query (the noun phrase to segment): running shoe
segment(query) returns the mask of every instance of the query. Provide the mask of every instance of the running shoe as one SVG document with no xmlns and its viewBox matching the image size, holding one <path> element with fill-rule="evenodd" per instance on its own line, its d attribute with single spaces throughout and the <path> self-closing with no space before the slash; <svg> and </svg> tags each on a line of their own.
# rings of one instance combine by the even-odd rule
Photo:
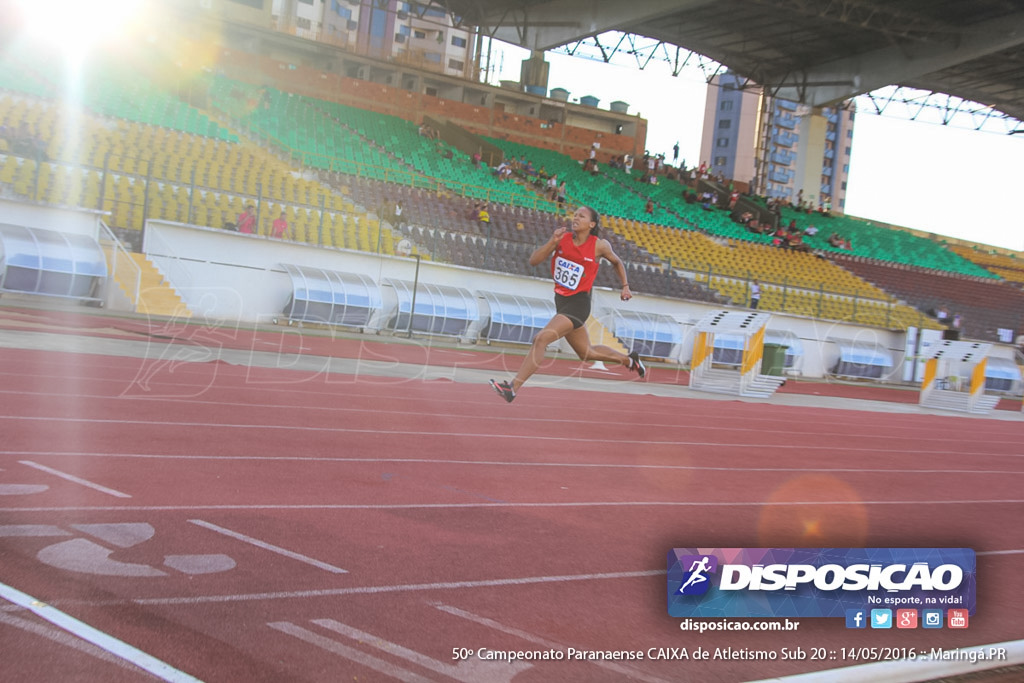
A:
<svg viewBox="0 0 1024 683">
<path fill-rule="evenodd" d="M 497 393 L 504 398 L 506 402 L 511 403 L 515 399 L 516 395 L 511 384 L 506 381 L 499 383 L 492 379 L 491 378 L 490 384 Z"/>
<path fill-rule="evenodd" d="M 629 354 L 630 361 L 631 361 L 629 369 L 637 372 L 640 378 L 645 378 L 647 371 L 646 367 L 639 357 L 638 351 L 634 351 Z"/>
</svg>

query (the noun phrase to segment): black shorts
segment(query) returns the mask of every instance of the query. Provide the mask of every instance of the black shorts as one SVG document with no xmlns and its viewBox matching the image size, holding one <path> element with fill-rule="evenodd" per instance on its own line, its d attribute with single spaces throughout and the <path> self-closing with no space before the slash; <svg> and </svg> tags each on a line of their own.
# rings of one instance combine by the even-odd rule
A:
<svg viewBox="0 0 1024 683">
<path fill-rule="evenodd" d="M 583 327 L 591 312 L 591 291 L 585 291 L 570 296 L 566 296 L 555 293 L 555 300 L 556 312 L 569 318 L 573 325 L 573 329 L 577 329 Z"/>
</svg>

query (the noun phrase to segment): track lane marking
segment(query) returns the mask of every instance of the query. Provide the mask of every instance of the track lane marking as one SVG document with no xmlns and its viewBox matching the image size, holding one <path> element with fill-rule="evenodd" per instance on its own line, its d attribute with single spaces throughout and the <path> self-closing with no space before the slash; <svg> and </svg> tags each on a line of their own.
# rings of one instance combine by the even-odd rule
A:
<svg viewBox="0 0 1024 683">
<path fill-rule="evenodd" d="M 48 512 L 103 511 L 137 512 L 144 511 L 249 510 L 406 510 L 504 508 L 584 508 L 607 507 L 734 507 L 791 506 L 881 506 L 966 505 L 1024 505 L 1024 499 L 969 500 L 897 500 L 865 501 L 859 500 L 813 501 L 613 501 L 543 502 L 514 502 L 494 503 L 484 502 L 462 503 L 326 504 L 239 504 L 129 506 L 0 507 L 0 512 Z"/>
<path fill-rule="evenodd" d="M 310 406 L 298 406 L 293 403 L 259 403 L 203 400 L 187 397 L 159 396 L 135 396 L 50 392 L 24 392 L 0 389 L 0 394 L 11 393 L 22 397 L 27 395 L 87 399 L 99 399 L 120 401 L 139 400 L 155 403 L 164 402 L 194 405 L 209 405 L 272 409 L 297 408 L 310 411 L 401 415 L 402 417 L 415 416 L 436 419 L 450 419 L 454 420 L 477 419 L 500 422 L 542 423 L 592 425 L 607 425 L 607 420 L 577 420 L 539 416 L 528 417 L 501 415 L 470 415 L 455 413 L 441 413 L 314 405 Z M 938 431 L 933 427 L 922 426 L 910 428 L 894 426 L 886 428 L 897 433 L 885 434 L 856 435 L 880 438 L 919 441 L 961 441 L 975 443 L 971 438 L 961 436 L 964 430 L 952 427 L 948 430 L 953 436 L 906 436 L 908 431 L 923 431 L 933 435 Z M 671 422 L 630 422 L 634 425 L 653 428 L 703 429 L 718 429 L 722 427 L 709 425 L 702 419 L 689 423 Z M 825 434 L 834 435 L 831 431 L 794 432 L 790 430 L 772 430 L 755 427 L 730 426 L 730 431 L 809 436 Z M 814 426 L 848 426 L 855 431 L 860 423 L 846 421 L 815 421 Z M 392 397 L 371 395 L 346 395 L 346 398 L 373 398 L 388 401 Z M 745 417 L 744 420 L 758 420 L 776 424 L 778 418 Z M 998 441 L 986 440 L 985 444 L 1018 444 L 1016 440 Z M 699 417 L 712 418 L 718 415 L 708 414 Z M 476 406 L 478 402 L 458 401 Z M 646 411 L 636 411 L 650 417 L 650 413 Z M 218 387 L 225 391 L 234 387 Z"/>
<path fill-rule="evenodd" d="M 179 670 L 160 660 L 47 604 L 4 583 L 0 583 L 0 597 L 30 611 L 47 621 L 119 658 L 124 660 L 170 683 L 202 683 L 199 679 Z"/>
<path fill-rule="evenodd" d="M 462 465 L 510 467 L 551 467 L 609 469 L 634 469 L 739 472 L 779 472 L 783 473 L 804 472 L 828 473 L 937 474 L 976 474 L 1023 475 L 1024 470 L 988 470 L 869 468 L 817 467 L 791 468 L 773 467 L 725 467 L 686 465 L 620 463 L 598 463 L 527 461 L 479 461 L 431 458 L 367 458 L 296 456 L 210 455 L 178 454 L 149 454 L 100 452 L 0 451 L 0 455 L 65 456 L 74 457 L 224 461 L 315 462 L 346 464 L 407 464 Z M 1008 457 L 995 454 L 989 454 L 993 457 Z M 888 454 L 900 454 L 898 450 Z"/>
<path fill-rule="evenodd" d="M 68 481 L 73 482 L 111 496 L 121 498 L 131 498 L 131 495 L 112 489 L 79 477 L 27 460 L 21 460 L 19 463 L 54 475 Z"/>
<path fill-rule="evenodd" d="M 266 625 L 273 629 L 340 656 L 373 670 L 405 683 L 432 683 L 431 679 L 426 678 L 379 658 L 353 648 L 289 622 L 270 622 Z"/>
<path fill-rule="evenodd" d="M 544 648 L 565 651 L 570 647 L 566 645 L 537 636 L 533 634 L 472 613 L 464 610 L 436 602 L 431 605 L 439 610 L 508 635 L 539 645 Z M 650 676 L 635 668 L 610 661 L 600 660 L 586 660 L 591 664 L 626 676 L 632 680 L 640 680 L 650 683 L 670 683 L 664 679 Z M 575 648 L 581 650 L 586 648 Z"/>
<path fill-rule="evenodd" d="M 821 446 L 810 444 L 788 444 L 732 443 L 669 440 L 663 441 L 628 439 L 612 439 L 530 435 L 526 434 L 463 433 L 415 430 L 390 430 L 331 427 L 272 425 L 257 423 L 175 422 L 171 421 L 74 418 L 51 416 L 30 416 L 0 415 L 0 420 L 44 422 L 63 422 L 95 424 L 135 425 L 229 429 L 313 432 L 360 434 L 369 434 L 378 438 L 388 436 L 444 437 L 449 438 L 529 440 L 583 443 L 677 446 L 707 446 L 746 449 L 763 449 L 813 450 L 879 453 L 893 453 L 892 449 L 839 446 Z M 982 452 L 956 451 L 946 451 L 931 449 L 901 450 L 899 454 L 911 454 L 977 456 L 1001 455 L 1005 457 L 1024 457 L 1024 454 L 994 454 Z"/>
<path fill-rule="evenodd" d="M 189 519 L 190 523 L 263 549 L 281 555 L 335 574 L 349 573 L 346 570 L 312 558 L 234 531 L 200 519 Z"/>
</svg>

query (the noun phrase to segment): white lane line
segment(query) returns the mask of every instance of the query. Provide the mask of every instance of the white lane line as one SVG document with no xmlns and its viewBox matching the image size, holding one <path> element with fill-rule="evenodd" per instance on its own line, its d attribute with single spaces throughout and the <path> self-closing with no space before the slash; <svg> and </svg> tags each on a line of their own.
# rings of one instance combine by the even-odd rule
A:
<svg viewBox="0 0 1024 683">
<path fill-rule="evenodd" d="M 993 500 L 901 500 L 879 501 L 846 500 L 832 501 L 647 501 L 591 501 L 569 502 L 510 502 L 371 504 L 281 504 L 165 506 L 91 506 L 41 507 L 0 507 L 0 512 L 45 512 L 108 511 L 131 512 L 221 510 L 406 510 L 504 508 L 584 508 L 607 507 L 710 507 L 823 506 L 956 505 L 983 505 L 1024 504 L 1024 499 L 997 499 Z"/>
<path fill-rule="evenodd" d="M 302 411 L 337 413 L 347 413 L 428 417 L 435 420 L 481 420 L 491 423 L 541 423 L 607 426 L 607 420 L 558 418 L 541 416 L 522 417 L 518 416 L 391 410 L 337 406 L 301 406 Z M 962 430 L 951 428 L 947 435 L 936 435 L 937 431 L 934 427 L 912 427 L 899 426 L 884 428 L 892 433 L 856 434 L 865 437 L 918 442 L 935 441 L 946 443 L 958 441 L 975 443 L 976 439 L 964 436 Z M 139 400 L 194 405 L 214 405 L 223 407 L 260 408 L 279 410 L 297 408 L 294 404 L 205 400 L 164 396 L 133 396 L 126 400 Z M 660 422 L 631 421 L 632 425 L 647 429 L 716 430 L 723 429 L 721 425 L 708 424 L 707 419 L 719 416 L 707 415 L 694 423 L 684 423 L 668 421 Z M 48 397 L 77 398 L 90 401 L 99 400 L 125 401 L 126 397 L 118 395 L 46 392 L 25 392 L 9 390 L 0 390 L 0 394 L 7 393 Z M 835 431 L 813 431 L 803 432 L 728 425 L 729 432 L 754 432 L 758 434 L 785 434 L 789 436 L 818 436 L 824 434 L 835 436 Z M 834 425 L 858 427 L 858 423 L 816 421 L 814 427 Z M 984 444 L 1017 445 L 1019 440 L 999 441 L 986 439 Z M 925 431 L 929 436 L 909 435 L 908 431 Z M 372 395 L 360 395 L 369 400 L 385 398 Z M 778 422 L 777 418 L 758 418 L 773 423 Z M 657 413 L 645 413 L 645 417 L 660 417 Z M 350 394 L 346 394 L 346 398 L 356 398 Z"/>
<path fill-rule="evenodd" d="M 976 556 L 1005 555 L 1024 554 L 1024 549 L 1014 549 L 1012 550 L 989 551 L 976 552 Z"/>
<path fill-rule="evenodd" d="M 430 671 L 464 683 L 478 683 L 483 680 L 492 683 L 511 683 L 513 678 L 534 665 L 521 661 L 492 661 L 470 658 L 451 664 L 436 660 L 419 652 L 332 619 L 314 619 L 311 623 L 349 638 L 363 645 L 369 646 L 403 659 Z"/>
<path fill-rule="evenodd" d="M 190 519 L 190 523 L 250 544 L 263 549 L 310 565 L 329 572 L 338 574 L 343 573 L 348 573 L 346 570 L 315 559 L 265 542 L 260 540 L 199 519 Z"/>
<path fill-rule="evenodd" d="M 648 577 L 666 574 L 666 570 L 650 570 L 645 571 L 528 577 L 500 579 L 357 587 L 244 594 L 131 599 L 129 603 L 141 605 L 171 605 L 240 602 L 264 600 L 331 597 L 335 596 L 362 595 L 460 589 L 514 586 L 583 581 L 590 581 Z"/>
<path fill-rule="evenodd" d="M 19 455 L 146 459 L 230 461 L 313 462 L 334 463 L 462 465 L 510 467 L 550 467 L 608 469 L 667 470 L 730 472 L 789 472 L 897 474 L 975 474 L 1024 475 L 1024 470 L 987 470 L 896 468 L 805 467 L 799 468 L 767 467 L 715 466 L 619 463 L 556 462 L 534 461 L 488 461 L 428 458 L 366 458 L 299 456 L 209 455 L 113 453 L 107 452 L 74 452 L 0 451 L 0 455 Z"/>
<path fill-rule="evenodd" d="M 131 495 L 112 489 L 81 478 L 31 461 L 23 460 L 19 463 L 54 475 L 64 479 L 112 496 L 122 498 L 131 498 Z"/>
<path fill-rule="evenodd" d="M 89 642 L 77 638 L 62 630 L 45 626 L 32 620 L 6 614 L 0 609 L 0 623 L 21 629 L 27 632 L 89 655 L 106 662 L 134 672 L 138 674 L 147 674 L 133 664 L 113 655 Z M 22 611 L 20 607 L 12 605 L 8 607 Z"/>
<path fill-rule="evenodd" d="M 287 622 L 271 622 L 266 624 L 271 628 L 338 655 L 362 665 L 368 668 L 405 683 L 431 683 L 431 680 L 374 656 L 365 653 L 291 623 Z"/>
<path fill-rule="evenodd" d="M 123 660 L 135 665 L 170 683 L 202 683 L 199 679 L 174 668 L 162 661 L 77 619 L 10 586 L 0 583 L 0 597 L 20 606 L 53 624 Z"/>
<path fill-rule="evenodd" d="M 949 660 L 933 659 L 926 657 L 913 660 L 902 660 L 879 662 L 760 680 L 751 683 L 832 683 L 839 680 L 845 683 L 875 683 L 882 681 L 889 683 L 912 683 L 920 681 L 944 680 L 953 676 L 979 674 L 989 669 L 1008 667 L 1024 664 L 1024 639 L 957 649 L 958 658 Z M 1006 658 L 998 660 L 987 659 L 995 650 L 1005 650 Z"/>
<path fill-rule="evenodd" d="M 457 608 L 439 603 L 432 603 L 435 608 L 447 613 L 470 621 L 489 628 L 521 639 L 539 645 L 544 648 L 565 651 L 569 646 L 537 636 L 533 634 Z M 617 673 L 625 676 L 631 680 L 641 680 L 650 683 L 670 683 L 664 679 L 650 676 L 635 668 L 603 660 L 588 660 L 591 664 Z"/>
<path fill-rule="evenodd" d="M 733 443 L 702 441 L 616 439 L 561 436 L 542 436 L 526 434 L 507 434 L 411 430 L 391 430 L 279 425 L 256 423 L 176 422 L 171 421 L 75 418 L 35 416 L 0 415 L 0 420 L 158 426 L 228 429 L 311 432 L 360 434 L 370 434 L 377 438 L 391 436 L 439 437 L 490 440 L 498 439 L 584 443 L 656 446 L 701 446 L 764 450 L 768 449 L 836 451 L 865 453 L 946 455 L 967 456 L 986 456 L 995 454 L 975 451 L 923 449 L 916 450 L 902 449 L 895 451 L 891 448 L 867 448 L 833 445 L 793 444 Z M 1024 454 L 1012 454 L 1003 457 L 1024 457 Z"/>
</svg>

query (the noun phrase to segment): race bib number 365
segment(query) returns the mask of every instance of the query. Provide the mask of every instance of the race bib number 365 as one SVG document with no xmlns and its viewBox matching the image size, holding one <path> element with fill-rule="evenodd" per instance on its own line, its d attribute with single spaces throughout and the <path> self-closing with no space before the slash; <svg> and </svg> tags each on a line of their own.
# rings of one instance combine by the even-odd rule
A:
<svg viewBox="0 0 1024 683">
<path fill-rule="evenodd" d="M 570 290 L 575 290 L 579 285 L 583 277 L 584 269 L 582 265 L 576 263 L 560 257 L 556 257 L 554 276 L 556 283 Z"/>
</svg>

